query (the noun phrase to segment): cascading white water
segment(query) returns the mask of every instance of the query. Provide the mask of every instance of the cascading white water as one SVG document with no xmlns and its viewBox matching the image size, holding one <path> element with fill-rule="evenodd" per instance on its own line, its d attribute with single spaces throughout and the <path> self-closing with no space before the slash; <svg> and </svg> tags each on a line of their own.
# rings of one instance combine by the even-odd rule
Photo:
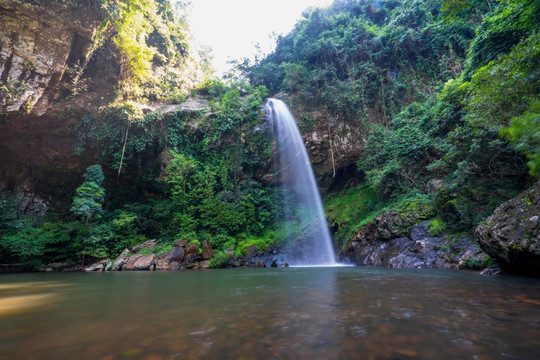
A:
<svg viewBox="0 0 540 360">
<path fill-rule="evenodd" d="M 302 239 L 288 249 L 286 261 L 292 266 L 311 265 L 337 265 L 330 235 L 320 196 L 309 158 L 300 133 L 293 116 L 286 105 L 279 99 L 269 99 L 266 105 L 266 114 L 277 139 L 280 153 L 279 160 L 279 173 L 284 193 L 284 202 L 285 224 L 294 224 L 301 229 L 301 235 Z"/>
</svg>

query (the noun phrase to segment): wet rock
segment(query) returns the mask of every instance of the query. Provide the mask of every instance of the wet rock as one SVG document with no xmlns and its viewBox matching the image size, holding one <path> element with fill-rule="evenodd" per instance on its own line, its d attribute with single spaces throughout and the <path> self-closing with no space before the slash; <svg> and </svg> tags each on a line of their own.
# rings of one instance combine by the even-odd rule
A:
<svg viewBox="0 0 540 360">
<path fill-rule="evenodd" d="M 186 269 L 195 270 L 199 269 L 199 263 L 197 262 L 193 262 L 195 263 L 189 263 L 185 265 L 186 267 Z"/>
<path fill-rule="evenodd" d="M 208 260 L 204 260 L 199 263 L 199 268 L 202 269 L 209 269 L 210 267 L 210 262 Z"/>
<path fill-rule="evenodd" d="M 271 267 L 273 268 L 277 268 L 278 266 L 277 260 L 276 262 L 275 260 L 271 263 Z"/>
<path fill-rule="evenodd" d="M 262 268 L 266 267 L 265 263 L 263 261 L 259 261 L 257 264 L 257 267 Z"/>
<path fill-rule="evenodd" d="M 185 255 L 185 251 L 183 247 L 179 247 L 175 246 L 165 255 L 164 260 L 168 262 L 174 262 L 172 261 L 178 262 L 182 262 L 183 260 Z"/>
<path fill-rule="evenodd" d="M 208 241 L 204 241 L 202 245 L 202 256 L 203 260 L 207 260 L 213 257 L 214 256 L 214 252 L 211 245 Z"/>
<path fill-rule="evenodd" d="M 501 271 L 499 267 L 497 266 L 493 266 L 488 268 L 483 269 L 480 273 L 480 275 L 496 275 L 500 274 Z"/>
<path fill-rule="evenodd" d="M 429 237 L 429 232 L 426 226 L 424 225 L 415 225 L 411 227 L 410 232 L 410 236 L 409 236 L 413 241 L 417 241 Z"/>
<path fill-rule="evenodd" d="M 144 248 L 154 249 L 156 246 L 156 240 L 154 239 L 155 240 L 150 240 L 136 246 L 131 249 L 130 251 L 135 254 L 139 252 Z"/>
<path fill-rule="evenodd" d="M 183 266 L 178 262 L 177 262 L 174 261 L 169 264 L 170 270 L 183 270 L 186 268 Z"/>
<path fill-rule="evenodd" d="M 136 270 L 155 270 L 155 254 L 146 255 L 138 254 L 129 258 L 127 262 L 123 267 L 123 270 L 131 271 Z"/>
<path fill-rule="evenodd" d="M 397 268 L 458 268 L 458 263 L 462 263 L 463 268 L 477 268 L 486 264 L 490 257 L 477 247 L 470 236 L 456 237 L 430 237 L 428 229 L 429 221 L 425 221 L 411 227 L 408 236 L 401 236 L 388 240 L 384 238 L 370 237 L 379 233 L 376 223 L 368 224 L 368 228 L 358 233 L 363 235 L 354 241 L 349 242 L 345 250 L 338 256 L 343 261 L 349 261 L 358 265 Z M 389 223 L 386 221 L 380 221 L 381 224 Z M 392 219 L 393 224 L 398 223 Z M 394 217 L 395 213 L 390 215 Z"/>
<path fill-rule="evenodd" d="M 540 214 L 540 180 L 528 190 L 499 206 L 489 218 L 475 229 L 475 234 L 482 249 L 492 257 L 496 259 L 501 267 L 505 270 L 537 276 L 540 276 L 540 231 L 538 214 Z"/>
<path fill-rule="evenodd" d="M 482 270 L 491 263 L 491 258 L 484 252 L 478 248 L 474 248 L 466 251 L 460 258 L 458 263 L 460 269 Z"/>
<path fill-rule="evenodd" d="M 104 271 L 109 261 L 107 258 L 106 260 L 102 260 L 98 262 L 91 265 L 84 269 L 84 271 L 89 272 L 100 271 Z"/>
</svg>

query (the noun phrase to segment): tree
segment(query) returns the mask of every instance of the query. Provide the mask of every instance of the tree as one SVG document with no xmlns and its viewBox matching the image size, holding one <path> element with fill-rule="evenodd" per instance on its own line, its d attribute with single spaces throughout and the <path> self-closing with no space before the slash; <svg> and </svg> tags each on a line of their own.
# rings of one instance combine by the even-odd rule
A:
<svg viewBox="0 0 540 360">
<path fill-rule="evenodd" d="M 71 210 L 77 217 L 85 218 L 86 222 L 86 226 L 87 228 L 91 219 L 99 219 L 103 213 L 102 204 L 105 192 L 102 184 L 104 177 L 102 169 L 100 165 L 92 165 L 86 169 L 85 173 L 83 176 L 85 180 L 82 185 L 76 189 L 76 195 L 73 199 Z"/>
</svg>

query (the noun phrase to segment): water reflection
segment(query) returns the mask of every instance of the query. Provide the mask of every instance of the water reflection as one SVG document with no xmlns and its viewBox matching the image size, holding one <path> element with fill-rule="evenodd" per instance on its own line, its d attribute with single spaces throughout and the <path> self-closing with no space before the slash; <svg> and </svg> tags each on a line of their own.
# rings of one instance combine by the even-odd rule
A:
<svg viewBox="0 0 540 360">
<path fill-rule="evenodd" d="M 322 359 L 393 359 L 424 358 L 451 359 L 538 358 L 540 346 L 540 288 L 535 280 L 520 278 L 485 278 L 459 272 L 429 271 L 403 271 L 357 268 L 293 268 L 285 269 L 232 270 L 150 273 L 146 272 L 87 274 L 29 274 L 13 276 L 0 284 L 0 303 L 16 296 L 45 296 L 38 301 L 43 305 L 3 316 L 0 331 L 0 354 L 8 354 L 17 359 L 71 358 L 84 359 L 200 359 Z M 42 284 L 52 279 L 59 284 L 77 284 L 69 286 L 47 287 Z"/>
</svg>

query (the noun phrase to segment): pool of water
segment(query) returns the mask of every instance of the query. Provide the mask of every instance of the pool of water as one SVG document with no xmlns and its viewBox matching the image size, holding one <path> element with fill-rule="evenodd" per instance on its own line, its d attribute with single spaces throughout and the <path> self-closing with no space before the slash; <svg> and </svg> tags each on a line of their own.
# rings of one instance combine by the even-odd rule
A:
<svg viewBox="0 0 540 360">
<path fill-rule="evenodd" d="M 540 359 L 540 280 L 506 276 L 484 277 L 467 271 L 395 270 L 354 267 L 324 268 L 245 269 L 172 272 L 138 272 L 6 274 L 0 276 L 0 359 L 395 359 Z"/>
</svg>

